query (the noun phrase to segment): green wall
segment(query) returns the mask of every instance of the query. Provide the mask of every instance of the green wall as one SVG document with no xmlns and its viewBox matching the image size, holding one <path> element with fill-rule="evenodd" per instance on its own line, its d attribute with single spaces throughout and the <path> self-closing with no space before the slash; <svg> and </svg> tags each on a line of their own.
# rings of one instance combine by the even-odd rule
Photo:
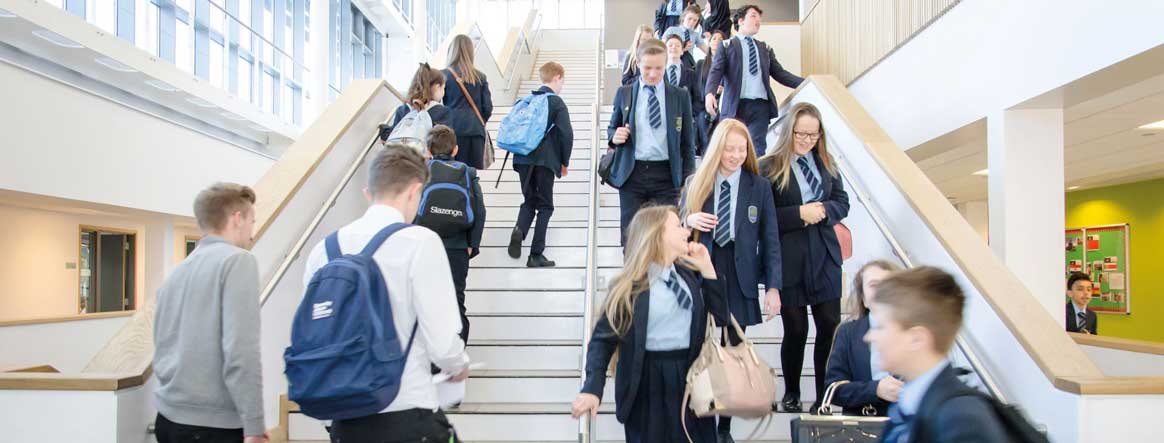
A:
<svg viewBox="0 0 1164 443">
<path fill-rule="evenodd" d="M 1125 223 L 1130 224 L 1130 287 L 1131 315 L 1099 314 L 1100 335 L 1164 342 L 1164 259 L 1164 178 L 1113 186 L 1069 192 L 1066 196 L 1066 228 Z"/>
</svg>

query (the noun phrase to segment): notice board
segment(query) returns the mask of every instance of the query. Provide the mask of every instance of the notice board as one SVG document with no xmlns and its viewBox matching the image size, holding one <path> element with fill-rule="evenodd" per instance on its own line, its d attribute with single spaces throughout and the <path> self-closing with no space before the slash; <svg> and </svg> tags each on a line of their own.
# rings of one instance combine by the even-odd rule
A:
<svg viewBox="0 0 1164 443">
<path fill-rule="evenodd" d="M 1125 224 L 1066 229 L 1065 234 L 1066 260 L 1065 279 L 1073 272 L 1083 272 L 1089 275 L 1093 283 L 1092 296 L 1089 309 L 1101 313 L 1130 314 L 1130 285 L 1129 264 L 1130 226 Z"/>
</svg>

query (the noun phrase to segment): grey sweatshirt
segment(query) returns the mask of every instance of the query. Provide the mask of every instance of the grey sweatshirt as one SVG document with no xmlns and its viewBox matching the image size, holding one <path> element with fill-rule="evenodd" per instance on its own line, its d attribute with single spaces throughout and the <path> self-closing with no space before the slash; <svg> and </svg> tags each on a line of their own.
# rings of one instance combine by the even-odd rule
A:
<svg viewBox="0 0 1164 443">
<path fill-rule="evenodd" d="M 257 261 L 251 253 L 215 236 L 207 236 L 200 241 L 195 251 L 177 267 L 158 290 L 154 328 L 155 354 L 152 367 L 158 383 L 155 403 L 159 412 L 171 421 L 183 424 L 228 429 L 243 428 L 245 436 L 262 435 L 265 431 L 262 397 L 260 344 L 259 277 Z"/>
</svg>

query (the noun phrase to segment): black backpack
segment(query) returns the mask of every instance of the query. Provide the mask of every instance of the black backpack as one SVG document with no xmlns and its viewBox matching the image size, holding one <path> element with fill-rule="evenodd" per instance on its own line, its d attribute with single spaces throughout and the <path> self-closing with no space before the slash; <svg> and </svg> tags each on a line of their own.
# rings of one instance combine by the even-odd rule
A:
<svg viewBox="0 0 1164 443">
<path fill-rule="evenodd" d="M 433 159 L 427 162 L 430 175 L 422 194 L 414 224 L 425 226 L 444 238 L 464 233 L 474 225 L 474 216 L 470 190 L 471 183 L 469 166 L 461 162 L 438 160 Z"/>
<path fill-rule="evenodd" d="M 1046 435 L 1032 425 L 1020 408 L 1013 405 L 1003 403 L 993 397 L 973 388 L 966 387 L 952 392 L 941 398 L 937 404 L 942 404 L 951 399 L 964 396 L 975 396 L 983 399 L 989 404 L 995 415 L 999 419 L 1010 442 L 1017 443 L 1051 443 Z"/>
</svg>

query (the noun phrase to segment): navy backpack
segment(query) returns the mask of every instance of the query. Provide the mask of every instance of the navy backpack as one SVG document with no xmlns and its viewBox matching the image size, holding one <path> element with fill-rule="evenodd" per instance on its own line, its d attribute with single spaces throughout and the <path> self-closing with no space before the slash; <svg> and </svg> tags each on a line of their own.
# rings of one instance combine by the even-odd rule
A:
<svg viewBox="0 0 1164 443">
<path fill-rule="evenodd" d="M 304 414 L 320 420 L 334 420 L 355 418 L 376 414 L 388 406 L 398 394 L 405 365 L 417 328 L 414 324 L 407 347 L 402 347 L 395 325 L 387 286 L 373 255 L 388 238 L 400 230 L 413 225 L 396 223 L 379 231 L 358 255 L 342 254 L 336 233 L 330 234 L 325 240 L 328 262 L 313 275 L 294 317 L 291 333 L 291 346 L 287 347 L 284 354 L 289 399 L 296 402 Z"/>
</svg>

